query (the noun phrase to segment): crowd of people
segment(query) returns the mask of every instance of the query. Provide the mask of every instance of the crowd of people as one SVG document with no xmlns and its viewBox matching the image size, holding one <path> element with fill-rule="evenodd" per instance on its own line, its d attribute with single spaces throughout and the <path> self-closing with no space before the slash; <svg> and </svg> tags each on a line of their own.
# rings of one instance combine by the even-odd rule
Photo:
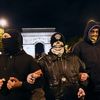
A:
<svg viewBox="0 0 100 100">
<path fill-rule="evenodd" d="M 51 47 L 48 53 L 49 54 L 44 54 L 37 58 L 36 59 L 26 53 L 23 49 L 23 39 L 21 35 L 21 32 L 15 29 L 9 30 L 9 29 L 4 32 L 2 36 L 2 40 L 3 50 L 1 54 L 0 55 L 0 100 L 100 100 L 100 80 L 99 76 L 100 70 L 100 64 L 99 60 L 100 56 L 100 41 L 99 37 L 100 33 L 100 26 L 99 22 L 94 21 L 90 21 L 86 26 L 83 39 L 77 43 L 71 48 L 66 49 L 66 47 L 65 38 L 62 33 L 56 32 L 51 36 L 51 40 L 50 41 Z"/>
</svg>

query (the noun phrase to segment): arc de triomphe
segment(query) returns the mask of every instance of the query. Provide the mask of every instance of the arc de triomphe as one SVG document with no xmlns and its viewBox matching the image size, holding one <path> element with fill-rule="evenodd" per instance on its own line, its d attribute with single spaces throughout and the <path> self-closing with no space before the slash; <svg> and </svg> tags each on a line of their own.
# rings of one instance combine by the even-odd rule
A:
<svg viewBox="0 0 100 100">
<path fill-rule="evenodd" d="M 26 52 L 34 57 L 35 57 L 36 51 L 37 50 L 36 47 L 38 44 L 41 44 L 43 48 L 42 47 L 41 49 L 40 45 L 38 50 L 42 51 L 40 50 L 42 49 L 44 50 L 44 53 L 48 53 L 48 52 L 51 46 L 50 43 L 51 34 L 52 36 L 55 32 L 55 28 L 22 28 L 22 33 L 21 33 L 23 37 L 23 47 Z"/>
</svg>

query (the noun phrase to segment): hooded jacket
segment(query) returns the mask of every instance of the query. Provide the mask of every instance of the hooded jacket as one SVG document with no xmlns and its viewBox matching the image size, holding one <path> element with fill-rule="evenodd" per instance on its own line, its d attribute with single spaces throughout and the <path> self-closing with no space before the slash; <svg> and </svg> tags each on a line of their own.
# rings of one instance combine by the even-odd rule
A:
<svg viewBox="0 0 100 100">
<path fill-rule="evenodd" d="M 75 44 L 74 48 L 73 49 L 73 53 L 79 56 L 81 60 L 85 63 L 87 72 L 88 72 L 91 82 L 94 88 L 91 89 L 94 89 L 96 91 L 100 91 L 100 24 L 97 22 L 92 21 L 88 23 L 86 27 L 84 32 L 84 36 L 83 40 L 82 40 Z M 99 35 L 98 39 L 94 45 L 90 40 L 88 36 L 88 34 L 90 31 L 91 30 L 94 28 L 95 28 L 95 27 L 99 29 Z"/>
<path fill-rule="evenodd" d="M 10 40 L 6 39 L 3 41 L 4 51 L 0 56 L 0 79 L 5 79 L 5 83 L 0 91 L 0 100 L 29 100 L 31 95 L 31 89 L 33 89 L 39 86 L 37 82 L 33 85 L 32 86 L 26 82 L 27 75 L 39 69 L 40 69 L 37 64 L 35 60 L 34 60 L 32 56 L 31 56 L 26 53 L 25 52 L 22 48 L 22 43 L 18 37 L 22 35 L 17 35 L 19 34 L 14 32 L 10 33 L 12 37 L 11 40 L 14 38 L 13 43 Z M 10 77 L 15 77 L 19 80 L 22 81 L 22 86 L 17 88 L 14 88 L 10 90 L 7 89 L 7 81 L 8 81 Z M 16 49 L 13 48 L 11 49 L 12 46 L 15 46 Z M 17 49 L 16 47 L 17 44 Z M 12 44 L 14 43 L 14 45 Z"/>
</svg>

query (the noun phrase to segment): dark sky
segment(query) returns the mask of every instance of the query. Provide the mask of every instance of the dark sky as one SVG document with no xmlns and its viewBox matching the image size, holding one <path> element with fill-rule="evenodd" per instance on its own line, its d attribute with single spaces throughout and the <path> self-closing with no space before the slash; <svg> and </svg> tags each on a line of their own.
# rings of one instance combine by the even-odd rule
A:
<svg viewBox="0 0 100 100">
<path fill-rule="evenodd" d="M 38 27 L 55 27 L 56 29 L 56 31 L 58 31 L 62 33 L 66 36 L 67 39 L 71 39 L 73 37 L 78 36 L 83 34 L 84 28 L 88 20 L 93 19 L 99 21 L 100 21 L 100 1 L 98 0 L 0 0 L 0 17 L 4 16 L 5 17 L 8 19 L 10 27 L 30 27 L 34 28 Z"/>
</svg>

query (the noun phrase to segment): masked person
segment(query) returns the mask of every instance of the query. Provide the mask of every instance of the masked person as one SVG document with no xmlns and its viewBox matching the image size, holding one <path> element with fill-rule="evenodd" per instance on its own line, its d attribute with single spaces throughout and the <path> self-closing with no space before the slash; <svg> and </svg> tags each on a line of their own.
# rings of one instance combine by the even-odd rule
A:
<svg viewBox="0 0 100 100">
<path fill-rule="evenodd" d="M 9 30 L 2 35 L 3 52 L 0 56 L 0 100 L 30 100 L 31 95 L 31 85 L 27 83 L 26 79 L 28 74 L 32 72 L 37 71 L 40 69 L 36 62 L 33 58 L 33 57 L 25 53 L 25 52 L 22 47 L 22 40 L 23 42 L 20 32 L 14 29 L 10 29 L 12 30 Z M 32 85 L 33 88 L 36 88 L 36 84 L 34 85 Z"/>
<path fill-rule="evenodd" d="M 83 39 L 76 44 L 75 45 L 73 49 L 73 53 L 80 57 L 80 58 L 86 65 L 86 69 L 89 75 L 89 79 L 88 77 L 89 83 L 87 89 L 87 94 L 86 98 L 87 96 L 86 100 L 100 100 L 100 60 L 99 62 L 100 56 L 100 26 L 99 22 L 97 22 L 92 20 L 90 21 L 89 21 L 85 29 L 84 35 Z"/>
<path fill-rule="evenodd" d="M 85 74 L 84 71 L 84 66 L 82 62 L 81 62 L 79 58 L 71 54 L 66 54 L 64 49 L 65 43 L 64 37 L 60 32 L 59 34 L 58 32 L 53 35 L 52 34 L 51 41 L 51 47 L 50 52 L 46 55 L 44 55 L 38 59 L 38 62 L 42 69 L 45 82 L 44 87 L 45 92 L 46 96 L 46 100 L 77 100 L 79 96 L 80 97 L 85 95 L 84 89 L 80 88 L 79 81 L 80 80 L 79 75 L 81 72 Z M 32 83 L 32 81 L 28 78 L 27 77 L 27 81 L 30 83 Z M 28 77 L 32 77 L 31 76 L 31 74 L 29 74 Z M 85 78 L 82 79 L 85 80 Z"/>
</svg>

